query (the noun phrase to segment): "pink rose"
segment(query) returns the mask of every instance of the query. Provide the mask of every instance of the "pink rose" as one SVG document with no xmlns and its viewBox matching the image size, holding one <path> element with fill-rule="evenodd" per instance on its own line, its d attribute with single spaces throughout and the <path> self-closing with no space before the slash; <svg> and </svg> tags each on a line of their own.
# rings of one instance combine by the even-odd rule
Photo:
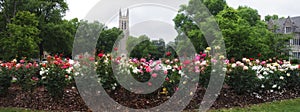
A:
<svg viewBox="0 0 300 112">
<path fill-rule="evenodd" d="M 261 64 L 262 65 L 266 64 L 266 61 L 262 61 Z"/>
<path fill-rule="evenodd" d="M 167 69 L 166 71 L 165 69 L 164 74 L 167 75 L 168 73 Z"/>
<path fill-rule="evenodd" d="M 146 68 L 146 72 L 150 73 L 152 71 L 150 66 L 147 66 Z"/>
<path fill-rule="evenodd" d="M 24 60 L 20 60 L 20 63 L 25 63 L 25 61 Z"/>
<path fill-rule="evenodd" d="M 155 74 L 154 72 L 152 75 L 153 78 L 156 78 L 157 76 L 156 72 Z"/>
<path fill-rule="evenodd" d="M 146 62 L 146 59 L 145 58 L 141 58 L 140 61 L 142 62 Z"/>
<path fill-rule="evenodd" d="M 167 81 L 169 81 L 169 78 L 167 77 L 164 79 Z"/>
</svg>

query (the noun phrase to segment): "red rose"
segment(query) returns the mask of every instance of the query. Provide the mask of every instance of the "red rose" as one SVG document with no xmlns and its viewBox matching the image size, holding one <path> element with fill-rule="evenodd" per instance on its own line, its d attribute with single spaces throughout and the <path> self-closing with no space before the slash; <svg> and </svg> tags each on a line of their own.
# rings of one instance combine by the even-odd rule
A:
<svg viewBox="0 0 300 112">
<path fill-rule="evenodd" d="M 55 66 L 56 65 L 57 65 L 61 64 L 57 61 L 54 61 Z"/>
<path fill-rule="evenodd" d="M 260 53 L 256 56 L 261 57 L 261 54 Z"/>
<path fill-rule="evenodd" d="M 44 63 L 42 63 L 42 67 L 46 67 L 46 64 Z"/>
<path fill-rule="evenodd" d="M 99 53 L 98 56 L 99 57 L 101 58 L 105 55 L 103 53 Z"/>
<path fill-rule="evenodd" d="M 70 67 L 72 65 L 69 63 L 65 63 L 66 66 Z"/>
<path fill-rule="evenodd" d="M 200 55 L 203 57 L 201 58 L 204 58 L 208 55 L 205 54 Z"/>
<path fill-rule="evenodd" d="M 69 68 L 67 67 L 69 66 L 64 65 L 60 68 L 65 69 Z"/>
<path fill-rule="evenodd" d="M 171 52 L 167 52 L 166 55 L 167 56 L 171 56 Z"/>
</svg>

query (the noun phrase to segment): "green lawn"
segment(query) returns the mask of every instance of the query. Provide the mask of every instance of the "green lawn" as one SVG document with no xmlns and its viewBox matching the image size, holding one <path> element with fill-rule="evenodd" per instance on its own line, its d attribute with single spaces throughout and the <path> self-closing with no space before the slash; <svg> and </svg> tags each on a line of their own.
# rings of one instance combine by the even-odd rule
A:
<svg viewBox="0 0 300 112">
<path fill-rule="evenodd" d="M 245 108 L 236 108 L 226 109 L 216 110 L 212 110 L 209 112 L 254 112 L 252 111 L 257 112 L 300 112 L 300 99 L 293 99 L 291 100 L 278 101 L 274 102 L 261 104 L 257 105 L 253 105 Z"/>
</svg>

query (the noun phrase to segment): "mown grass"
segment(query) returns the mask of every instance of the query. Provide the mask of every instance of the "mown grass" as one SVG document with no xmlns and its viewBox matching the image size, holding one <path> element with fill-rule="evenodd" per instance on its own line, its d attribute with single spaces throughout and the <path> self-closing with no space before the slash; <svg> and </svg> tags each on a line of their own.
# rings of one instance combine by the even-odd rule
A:
<svg viewBox="0 0 300 112">
<path fill-rule="evenodd" d="M 300 112 L 300 99 L 298 98 L 299 99 L 294 99 L 288 100 L 278 101 L 266 103 L 255 105 L 250 106 L 243 108 L 235 108 L 227 109 L 211 110 L 208 112 Z"/>
</svg>

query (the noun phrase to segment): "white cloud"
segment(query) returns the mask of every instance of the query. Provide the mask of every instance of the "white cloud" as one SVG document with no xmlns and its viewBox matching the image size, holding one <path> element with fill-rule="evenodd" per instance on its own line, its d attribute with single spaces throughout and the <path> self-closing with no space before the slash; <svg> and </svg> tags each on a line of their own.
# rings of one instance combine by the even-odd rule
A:
<svg viewBox="0 0 300 112">
<path fill-rule="evenodd" d="M 263 17 L 269 14 L 270 15 L 276 14 L 280 16 L 280 17 L 295 16 L 300 16 L 300 12 L 299 14 L 300 8 L 298 4 L 300 3 L 300 1 L 298 0 L 226 0 L 227 4 L 232 7 L 236 8 L 239 6 L 248 6 L 257 10 L 259 10 L 258 11 L 262 18 Z"/>
<path fill-rule="evenodd" d="M 260 15 L 263 17 L 266 15 L 271 14 L 276 14 L 280 16 L 280 17 L 295 16 L 300 16 L 299 12 L 300 10 L 300 8 L 298 4 L 300 4 L 300 1 L 298 0 L 226 0 L 228 5 L 232 7 L 236 8 L 239 6 L 248 6 L 252 8 L 257 9 Z M 102 1 L 100 0 L 66 0 L 69 5 L 69 11 L 67 11 L 65 19 L 71 19 L 76 17 L 80 19 L 83 19 L 89 11 L 97 2 Z"/>
<path fill-rule="evenodd" d="M 69 9 L 66 13 L 66 15 L 65 19 L 71 19 L 76 18 L 83 19 L 93 6 L 97 4 L 96 3 L 100 1 L 101 0 L 66 0 L 67 4 L 68 2 Z"/>
<path fill-rule="evenodd" d="M 169 41 L 176 37 L 176 32 L 171 27 L 175 25 L 172 21 L 178 11 L 171 10 L 171 9 L 153 6 L 145 6 L 141 7 L 130 7 L 130 31 L 134 36 L 140 35 L 144 33 L 153 38 L 162 38 L 166 41 Z M 248 6 L 254 9 L 258 10 L 259 14 L 263 17 L 269 14 L 271 15 L 276 14 L 280 17 L 295 16 L 300 16 L 299 12 L 300 8 L 298 4 L 300 4 L 300 1 L 296 0 L 226 0 L 227 4 L 232 7 L 237 8 L 240 6 Z M 70 19 L 75 18 L 84 19 L 89 12 L 97 3 L 102 0 L 66 0 L 69 6 L 69 11 L 67 11 L 65 19 Z M 110 22 L 106 23 L 109 27 L 118 27 L 118 12 L 115 10 L 111 10 L 106 12 L 110 14 L 115 11 L 114 17 L 112 17 Z M 90 13 L 90 15 L 98 16 L 96 13 Z M 157 23 L 154 23 L 154 21 L 160 21 Z M 108 6 L 102 5 L 105 7 L 110 7 Z M 163 24 L 159 23 L 159 22 L 163 22 Z M 119 8 L 124 8 L 123 6 Z M 100 18 L 95 18 L 98 19 Z"/>
</svg>

